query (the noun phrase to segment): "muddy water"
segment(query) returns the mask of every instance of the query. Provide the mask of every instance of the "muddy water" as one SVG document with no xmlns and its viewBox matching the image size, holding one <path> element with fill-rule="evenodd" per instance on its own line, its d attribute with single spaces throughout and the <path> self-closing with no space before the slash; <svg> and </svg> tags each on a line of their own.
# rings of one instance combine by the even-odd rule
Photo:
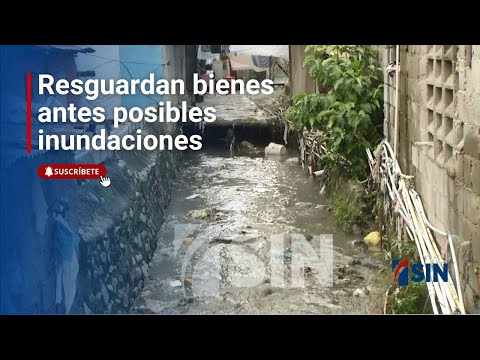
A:
<svg viewBox="0 0 480 360">
<path fill-rule="evenodd" d="M 232 156 L 227 151 L 203 151 L 186 158 L 161 230 L 157 249 L 150 267 L 150 275 L 131 312 L 170 314 L 300 314 L 365 313 L 369 298 L 368 289 L 375 276 L 372 258 L 351 243 L 356 239 L 362 239 L 361 235 L 349 235 L 337 228 L 325 195 L 320 194 L 320 184 L 305 174 L 300 165 L 285 161 L 293 156 L 266 158 L 261 152 Z M 292 249 L 292 243 L 300 243 L 315 254 L 309 263 L 298 264 L 296 248 Z M 360 296 L 353 295 L 357 289 L 363 290 Z M 333 260 L 329 262 L 328 254 L 333 254 Z"/>
</svg>

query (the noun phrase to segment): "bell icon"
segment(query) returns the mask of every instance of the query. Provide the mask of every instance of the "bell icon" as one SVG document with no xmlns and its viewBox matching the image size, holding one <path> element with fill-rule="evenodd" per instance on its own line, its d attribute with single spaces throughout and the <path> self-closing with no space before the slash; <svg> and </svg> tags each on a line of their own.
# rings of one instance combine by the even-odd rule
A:
<svg viewBox="0 0 480 360">
<path fill-rule="evenodd" d="M 45 170 L 45 176 L 48 176 L 49 177 L 53 175 L 53 172 L 51 167 L 49 165 Z"/>
</svg>

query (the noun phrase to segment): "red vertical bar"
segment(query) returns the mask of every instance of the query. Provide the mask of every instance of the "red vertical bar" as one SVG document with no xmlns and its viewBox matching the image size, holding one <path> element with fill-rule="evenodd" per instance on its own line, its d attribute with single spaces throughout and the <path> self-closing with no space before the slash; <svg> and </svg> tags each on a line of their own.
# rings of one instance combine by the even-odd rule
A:
<svg viewBox="0 0 480 360">
<path fill-rule="evenodd" d="M 27 72 L 26 77 L 26 149 L 29 154 L 32 150 L 32 94 L 32 79 L 31 72 Z"/>
</svg>

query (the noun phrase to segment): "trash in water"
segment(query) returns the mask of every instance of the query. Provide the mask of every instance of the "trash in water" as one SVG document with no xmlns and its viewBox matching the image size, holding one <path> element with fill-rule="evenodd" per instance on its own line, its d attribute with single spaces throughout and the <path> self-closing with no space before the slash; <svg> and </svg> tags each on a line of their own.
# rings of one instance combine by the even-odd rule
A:
<svg viewBox="0 0 480 360">
<path fill-rule="evenodd" d="M 171 281 L 170 284 L 171 287 L 181 287 L 182 285 L 181 281 L 177 280 L 173 280 L 175 281 Z"/>
<path fill-rule="evenodd" d="M 375 231 L 370 233 L 364 238 L 364 242 L 368 245 L 371 245 L 376 246 L 380 243 L 381 239 L 381 234 L 377 231 Z"/>
<path fill-rule="evenodd" d="M 312 203 L 306 202 L 299 202 L 295 204 L 296 207 L 301 208 L 308 208 L 312 207 Z"/>
<path fill-rule="evenodd" d="M 356 289 L 353 294 L 353 296 L 358 297 L 362 297 L 366 296 L 365 291 L 361 289 Z"/>
<path fill-rule="evenodd" d="M 254 148 L 254 145 L 251 143 L 245 140 L 240 143 L 240 147 L 247 149 L 252 148 Z"/>
<path fill-rule="evenodd" d="M 187 199 L 185 200 L 189 200 L 194 199 L 200 196 L 200 194 L 194 194 L 185 198 Z"/>
<path fill-rule="evenodd" d="M 212 243 L 216 243 L 229 244 L 232 242 L 232 239 L 222 238 L 214 238 L 212 241 Z"/>
<path fill-rule="evenodd" d="M 287 152 L 287 150 L 285 146 L 280 144 L 278 144 L 271 142 L 265 149 L 265 153 L 268 154 L 286 154 Z"/>
<path fill-rule="evenodd" d="M 199 210 L 195 210 L 190 213 L 190 216 L 194 219 L 203 219 L 209 216 L 209 211 L 206 209 L 201 209 Z"/>
</svg>

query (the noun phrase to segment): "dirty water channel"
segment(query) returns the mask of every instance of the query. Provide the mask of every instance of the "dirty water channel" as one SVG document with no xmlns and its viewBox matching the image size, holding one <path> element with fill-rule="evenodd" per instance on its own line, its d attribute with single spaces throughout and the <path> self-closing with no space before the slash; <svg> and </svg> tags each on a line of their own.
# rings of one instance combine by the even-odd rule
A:
<svg viewBox="0 0 480 360">
<path fill-rule="evenodd" d="M 158 245 L 149 269 L 149 278 L 131 310 L 132 313 L 177 314 L 363 314 L 368 311 L 369 291 L 376 275 L 375 262 L 371 255 L 352 245 L 353 240 L 362 240 L 362 235 L 346 234 L 336 226 L 334 217 L 329 210 L 327 195 L 321 194 L 319 182 L 306 175 L 300 164 L 292 159 L 296 154 L 266 157 L 261 149 L 233 155 L 227 150 L 207 149 L 186 155 L 170 204 L 165 213 L 165 221 L 159 233 Z M 322 282 L 317 267 L 306 264 L 300 268 L 293 258 L 298 255 L 292 251 L 291 245 L 296 236 L 309 243 L 322 262 L 321 247 L 321 234 L 333 234 L 333 266 L 329 266 L 332 282 Z M 284 272 L 280 282 L 277 278 L 279 269 Z M 282 241 L 280 247 L 274 242 Z M 277 276 L 274 280 L 273 270 Z"/>
</svg>

